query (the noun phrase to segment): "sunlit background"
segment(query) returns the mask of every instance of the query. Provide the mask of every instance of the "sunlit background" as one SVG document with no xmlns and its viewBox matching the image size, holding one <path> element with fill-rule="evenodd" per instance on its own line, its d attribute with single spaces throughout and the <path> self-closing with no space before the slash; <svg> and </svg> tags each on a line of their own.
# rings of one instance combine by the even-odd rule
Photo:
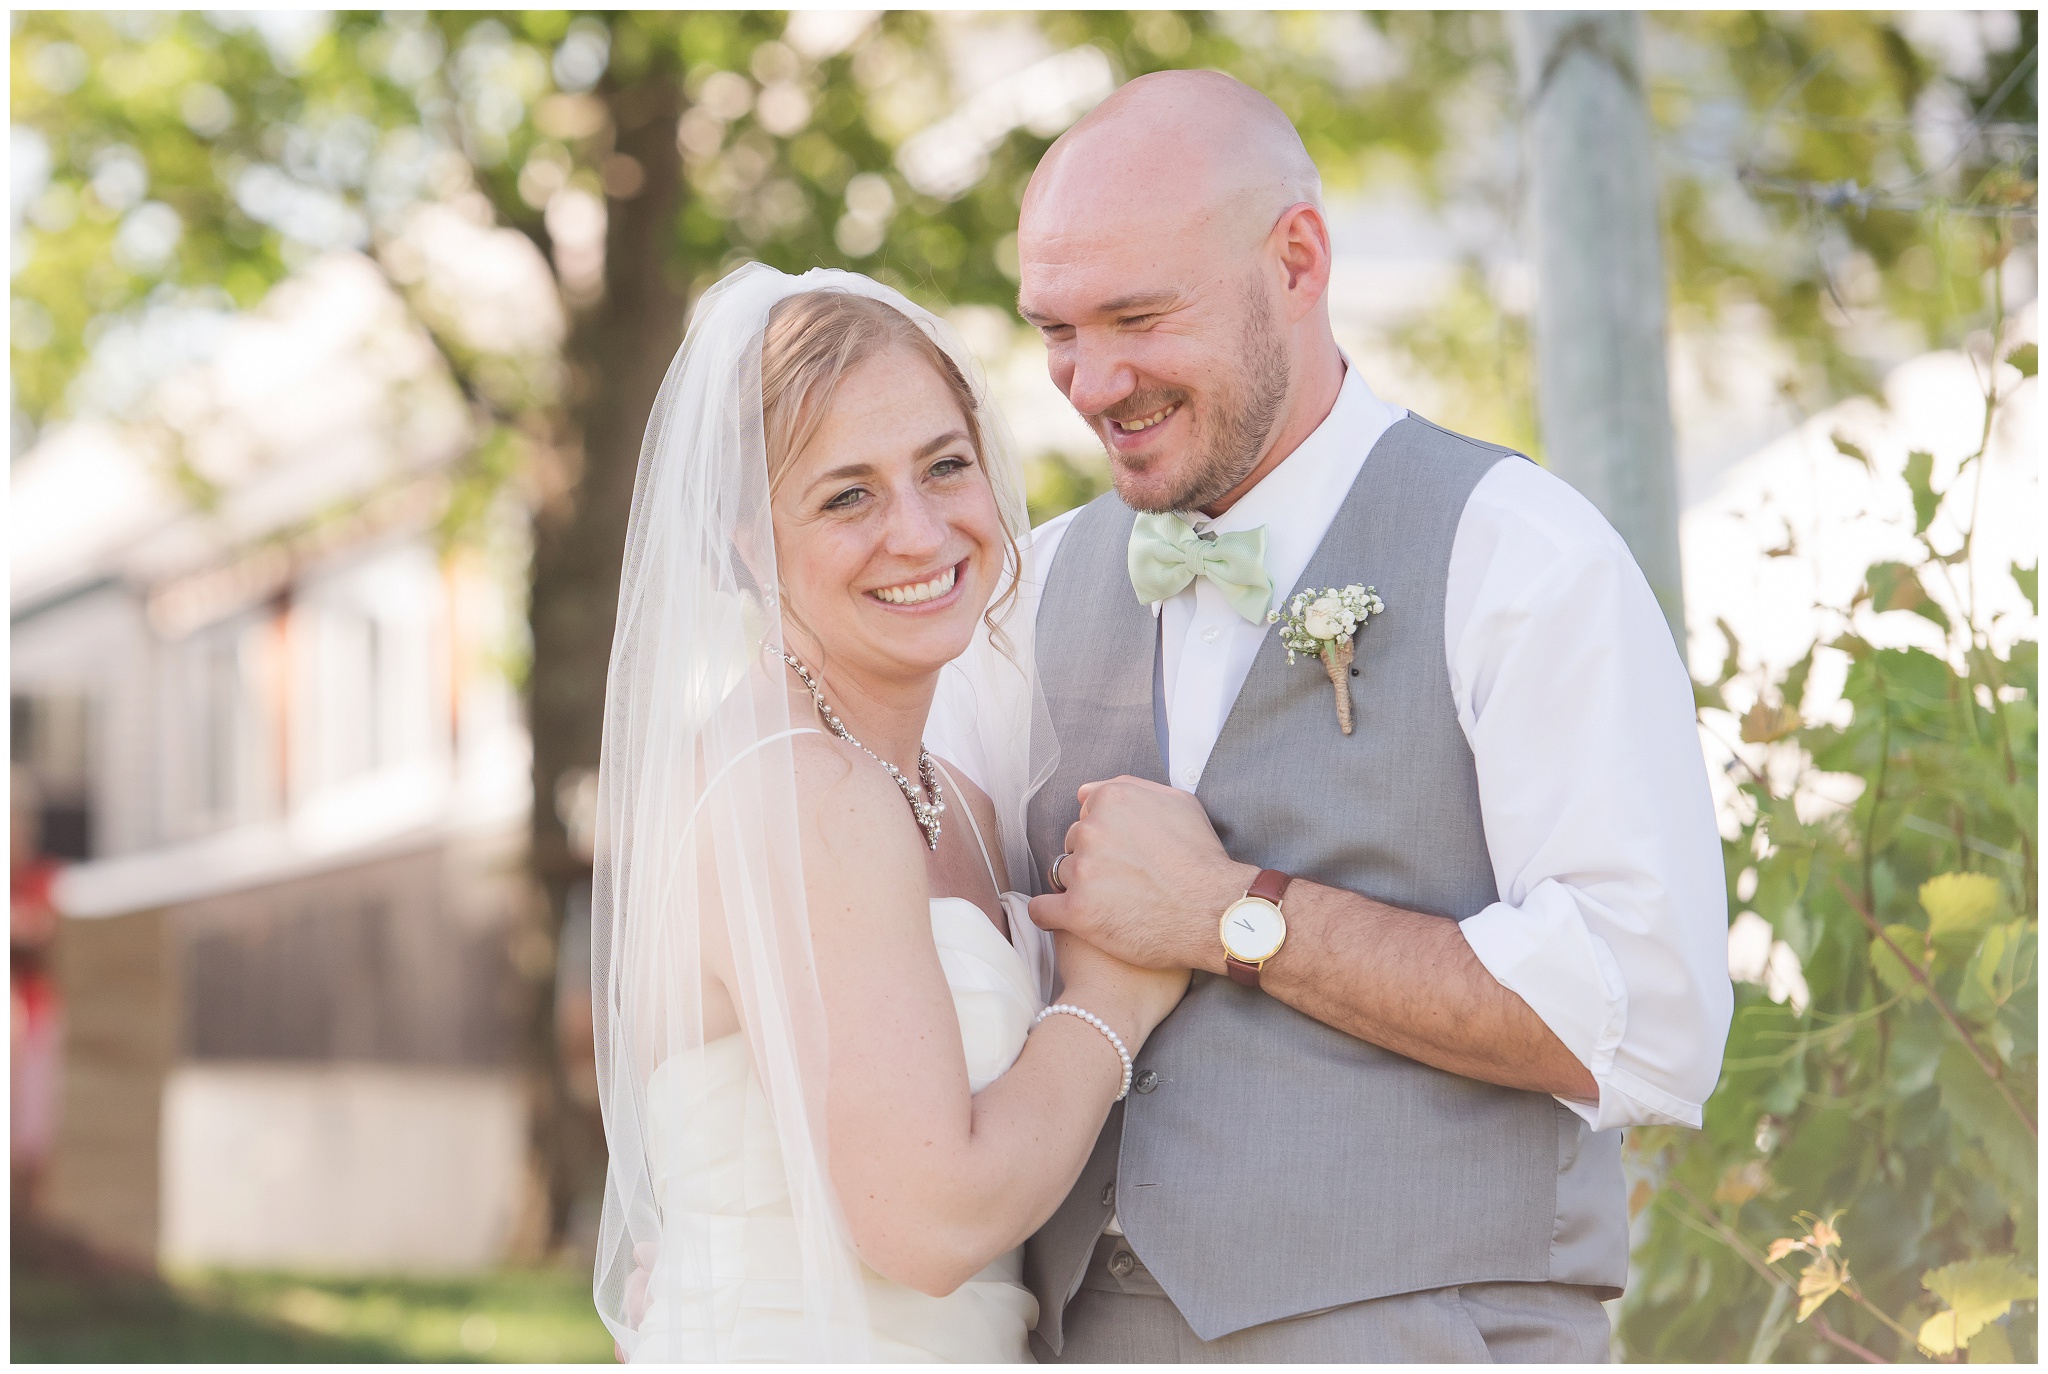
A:
<svg viewBox="0 0 2048 1374">
<path fill-rule="evenodd" d="M 604 1164 L 590 1046 L 588 875 L 597 733 L 619 546 L 645 412 L 695 296 L 742 260 L 866 270 L 952 317 L 978 353 L 1026 455 L 1038 519 L 1104 489 L 1101 452 L 1046 378 L 1042 347 L 1013 314 L 1016 199 L 1046 144 L 1126 78 L 1167 66 L 1217 66 L 1265 90 L 1293 116 L 1324 172 L 1337 255 L 1331 306 L 1340 340 L 1378 393 L 1450 427 L 1541 456 L 1522 108 L 1506 22 L 1489 14 L 1043 13 L 334 14 L 273 13 L 15 14 L 10 18 L 14 1348 L 17 1358 L 610 1358 L 586 1297 Z M 2027 668 L 1964 689 L 2031 714 L 2037 507 L 2036 19 L 2033 13 L 1647 15 L 1639 48 L 1660 196 L 1689 652 L 1731 854 L 1757 825 L 1742 780 L 1770 773 L 1804 823 L 1852 813 L 1867 784 L 1852 766 L 1807 767 L 1794 731 L 1850 723 L 1856 643 Z M 1621 1354 L 1714 1360 L 1751 1353 L 1846 1358 L 1748 1269 L 1655 1255 L 1657 1208 L 1638 1199 L 1642 1306 L 1624 1317 Z M 1730 959 L 1756 1007 L 1816 1028 L 1827 1011 L 1811 941 L 1759 897 L 1749 868 Z M 1701 1200 L 1694 1231 L 1756 1234 L 1829 1203 L 1761 1177 Z M 2022 841 L 1986 830 L 1957 862 L 1996 864 L 2033 955 L 2032 821 Z M 2033 1229 L 1997 1200 L 1960 1228 L 2031 1272 Z M 1949 1235 L 1939 1209 L 1893 1263 L 1902 1313 Z M 1739 1335 L 1669 1333 L 1712 1286 Z M 1630 1167 L 1654 1191 L 1692 1166 L 1677 1144 Z M 1767 1163 L 1768 1104 L 1729 1129 Z M 2031 1346 L 2031 1290 L 1994 1329 Z"/>
</svg>

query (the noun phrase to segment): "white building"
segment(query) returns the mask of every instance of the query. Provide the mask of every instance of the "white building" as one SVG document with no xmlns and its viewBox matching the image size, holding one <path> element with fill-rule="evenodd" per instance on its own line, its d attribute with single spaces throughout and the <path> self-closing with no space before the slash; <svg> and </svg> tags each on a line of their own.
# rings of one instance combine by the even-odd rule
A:
<svg viewBox="0 0 2048 1374">
<path fill-rule="evenodd" d="M 48 847 L 74 861 L 54 891 L 67 919 L 57 952 L 69 1023 L 60 1125 L 47 1199 L 57 1218 L 116 1251 L 189 1263 L 446 1271 L 496 1259 L 526 1205 L 525 1112 L 515 1068 L 522 1026 L 515 958 L 529 891 L 522 869 L 529 790 L 527 741 L 508 668 L 522 645 L 516 510 L 491 540 L 448 547 L 439 530 L 470 423 L 439 359 L 371 264 L 345 255 L 318 263 L 233 324 L 210 362 L 165 384 L 149 431 L 79 423 L 53 433 L 12 469 L 11 595 L 14 758 L 38 780 Z"/>
</svg>

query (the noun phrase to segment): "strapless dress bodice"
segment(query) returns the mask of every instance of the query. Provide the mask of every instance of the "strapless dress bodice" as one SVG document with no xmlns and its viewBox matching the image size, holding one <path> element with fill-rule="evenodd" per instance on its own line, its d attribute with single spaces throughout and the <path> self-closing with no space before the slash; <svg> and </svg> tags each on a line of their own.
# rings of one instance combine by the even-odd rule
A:
<svg viewBox="0 0 2048 1374">
<path fill-rule="evenodd" d="M 646 1139 L 656 1201 L 662 1213 L 662 1242 L 634 1360 L 776 1362 L 810 1359 L 802 1341 L 799 1245 L 775 1124 L 743 1037 L 736 1033 L 664 1062 L 649 1081 Z M 959 1023 L 971 1089 L 978 1092 L 1004 1074 L 1019 1055 L 1051 979 L 1047 938 L 1029 925 L 1023 896 L 1003 894 L 1015 941 L 1006 940 L 980 908 L 962 897 L 931 900 L 931 929 Z M 1037 1302 L 1021 1282 L 1022 1248 L 1003 1255 L 953 1293 L 933 1298 L 861 1267 L 870 1355 L 875 1361 L 1028 1362 L 1027 1334 L 1037 1317 Z"/>
</svg>

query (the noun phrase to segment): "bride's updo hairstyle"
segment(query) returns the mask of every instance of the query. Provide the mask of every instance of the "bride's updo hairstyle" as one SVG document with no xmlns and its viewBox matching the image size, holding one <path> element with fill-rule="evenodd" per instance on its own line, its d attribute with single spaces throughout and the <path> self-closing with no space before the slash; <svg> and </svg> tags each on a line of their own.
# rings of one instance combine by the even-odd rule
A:
<svg viewBox="0 0 2048 1374">
<path fill-rule="evenodd" d="M 869 358 L 892 349 L 903 349 L 931 365 L 958 405 L 984 481 L 992 483 L 986 464 L 980 399 L 951 356 L 913 320 L 883 301 L 845 291 L 821 290 L 790 295 L 771 308 L 763 341 L 761 373 L 765 448 L 771 494 L 778 490 L 793 464 L 818 431 L 845 376 Z M 998 513 L 1008 546 L 1011 575 L 1001 593 L 992 599 L 984 617 L 999 644 L 1006 640 L 996 623 L 999 613 L 1017 594 L 1015 570 L 1021 566 L 1018 533 L 998 500 Z"/>
</svg>

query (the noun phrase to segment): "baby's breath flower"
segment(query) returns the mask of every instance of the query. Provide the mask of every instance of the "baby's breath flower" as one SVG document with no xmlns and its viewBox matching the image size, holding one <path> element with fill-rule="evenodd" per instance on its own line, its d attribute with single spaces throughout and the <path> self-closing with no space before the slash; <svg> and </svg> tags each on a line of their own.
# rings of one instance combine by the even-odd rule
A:
<svg viewBox="0 0 2048 1374">
<path fill-rule="evenodd" d="M 1293 663 L 1297 654 L 1321 655 L 1326 645 L 1350 642 L 1371 616 L 1381 613 L 1385 607 L 1372 587 L 1355 584 L 1339 588 L 1307 589 L 1291 597 L 1284 612 L 1274 611 L 1268 621 L 1280 625 L 1280 638 Z"/>
</svg>

